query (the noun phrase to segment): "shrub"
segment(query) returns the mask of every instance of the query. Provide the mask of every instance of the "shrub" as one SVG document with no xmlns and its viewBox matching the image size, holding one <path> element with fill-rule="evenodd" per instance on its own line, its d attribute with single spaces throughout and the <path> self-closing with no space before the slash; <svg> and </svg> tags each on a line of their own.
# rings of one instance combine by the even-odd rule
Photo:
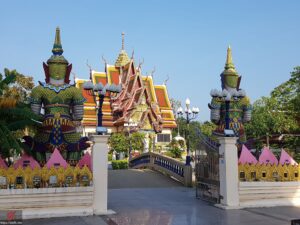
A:
<svg viewBox="0 0 300 225">
<path fill-rule="evenodd" d="M 112 161 L 112 153 L 109 153 L 108 156 L 108 161 Z"/>
<path fill-rule="evenodd" d="M 113 160 L 112 162 L 112 166 L 113 170 L 122 169 L 128 169 L 128 161 L 126 160 Z"/>
<path fill-rule="evenodd" d="M 181 155 L 182 153 L 179 147 L 171 147 L 169 151 L 170 152 L 172 156 L 170 157 L 175 158 L 181 158 Z"/>
</svg>

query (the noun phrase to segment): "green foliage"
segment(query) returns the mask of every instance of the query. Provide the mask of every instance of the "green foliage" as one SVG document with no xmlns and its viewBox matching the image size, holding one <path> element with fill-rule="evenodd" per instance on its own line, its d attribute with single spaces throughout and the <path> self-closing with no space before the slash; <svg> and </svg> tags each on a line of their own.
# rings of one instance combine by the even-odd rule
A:
<svg viewBox="0 0 300 225">
<path fill-rule="evenodd" d="M 125 158 L 125 160 L 113 160 L 112 162 L 112 166 L 113 170 L 122 169 L 128 169 L 128 162 Z"/>
<path fill-rule="evenodd" d="M 201 123 L 198 121 L 191 121 L 189 125 L 189 134 L 190 146 L 190 150 L 193 151 L 197 148 L 198 140 L 197 130 L 199 129 L 204 134 L 209 137 L 213 136 L 212 135 L 212 132 L 215 130 L 216 126 L 216 125 L 211 122 L 207 121 L 203 122 L 205 123 Z M 179 128 L 179 131 L 180 135 L 186 139 L 186 135 L 188 130 L 186 120 L 182 118 L 177 118 L 176 121 Z M 172 132 L 172 136 L 174 137 L 177 136 L 178 132 L 178 130 L 174 129 Z"/>
<path fill-rule="evenodd" d="M 109 153 L 108 156 L 108 161 L 112 161 L 112 153 Z"/>
<path fill-rule="evenodd" d="M 181 151 L 179 147 L 175 146 L 173 147 L 171 147 L 169 151 L 171 154 L 173 159 L 174 158 L 181 158 L 182 151 Z"/>
<path fill-rule="evenodd" d="M 13 98 L 19 102 L 26 102 L 31 90 L 34 86 L 33 78 L 19 73 L 15 70 L 12 70 L 4 69 L 5 79 L 2 81 L 0 81 L 0 90 L 2 89 L 3 93 L 3 97 L 6 97 Z M 0 78 L 4 76 L 1 73 Z"/>
<path fill-rule="evenodd" d="M 144 147 L 144 143 L 143 141 L 145 137 L 145 134 L 144 133 L 136 132 L 134 133 L 132 133 L 130 139 L 133 151 L 134 150 L 143 151 Z"/>
<path fill-rule="evenodd" d="M 180 141 L 177 141 L 177 140 L 173 138 L 171 142 L 169 143 L 168 148 L 169 146 L 169 151 L 167 153 L 168 156 L 174 158 L 181 158 L 182 150 L 184 147 L 184 142 Z"/>
<path fill-rule="evenodd" d="M 31 77 L 27 77 L 19 73 L 15 70 L 11 71 L 7 69 L 4 70 L 4 76 L 0 73 L 0 141 L 0 153 L 3 158 L 8 157 L 15 153 L 19 153 L 21 150 L 20 146 L 21 144 L 18 139 L 21 135 L 22 132 L 24 136 L 24 129 L 31 126 L 36 124 L 33 119 L 38 121 L 41 118 L 31 112 L 29 105 L 24 103 L 29 92 L 29 91 L 33 86 L 33 80 Z"/>
<path fill-rule="evenodd" d="M 129 148 L 129 143 L 124 133 L 113 133 L 110 137 L 108 141 L 109 144 L 112 150 L 115 150 L 117 152 L 127 152 Z"/>
<path fill-rule="evenodd" d="M 296 134 L 300 134 L 300 115 L 299 117 L 300 109 L 300 67 L 296 67 L 292 73 L 291 71 L 291 78 L 274 89 L 271 93 L 271 97 L 262 97 L 253 104 L 252 119 L 250 123 L 245 125 L 247 136 L 261 141 L 260 145 L 266 142 L 267 138 L 262 137 L 271 137 L 274 135 L 284 134 L 285 138 L 283 147 L 294 149 L 298 146 L 300 146 L 300 138 Z"/>
</svg>

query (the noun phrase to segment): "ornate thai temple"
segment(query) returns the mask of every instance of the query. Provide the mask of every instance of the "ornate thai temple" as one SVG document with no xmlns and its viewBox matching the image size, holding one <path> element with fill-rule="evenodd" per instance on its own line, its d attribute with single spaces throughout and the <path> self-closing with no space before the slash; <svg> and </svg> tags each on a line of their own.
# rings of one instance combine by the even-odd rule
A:
<svg viewBox="0 0 300 225">
<path fill-rule="evenodd" d="M 136 66 L 133 58 L 129 58 L 124 48 L 124 34 L 122 34 L 122 48 L 113 66 L 105 62 L 105 67 L 104 72 L 100 72 L 92 70 L 90 72 L 90 80 L 95 84 L 101 82 L 104 86 L 108 84 L 121 87 L 121 92 L 117 94 L 109 92 L 106 93 L 103 104 L 103 126 L 108 129 L 108 133 L 121 132 L 129 132 L 127 125 L 130 121 L 137 125 L 131 129 L 131 132 L 137 131 L 146 133 L 149 142 L 155 142 L 156 147 L 163 146 L 171 141 L 171 129 L 176 128 L 176 124 L 168 94 L 166 85 L 155 85 L 152 76 L 145 76 L 142 74 L 141 65 Z M 97 99 L 89 94 L 89 92 L 83 89 L 83 83 L 88 80 L 80 79 L 76 79 L 76 86 L 82 90 L 82 94 L 87 100 L 84 104 L 84 115 L 82 123 L 84 135 L 90 133 L 94 133 L 97 125 Z"/>
</svg>

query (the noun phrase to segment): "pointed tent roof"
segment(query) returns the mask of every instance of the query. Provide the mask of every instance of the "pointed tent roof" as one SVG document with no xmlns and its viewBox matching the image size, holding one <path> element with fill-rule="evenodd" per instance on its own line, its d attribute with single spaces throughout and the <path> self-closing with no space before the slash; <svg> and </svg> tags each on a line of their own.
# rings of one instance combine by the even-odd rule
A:
<svg viewBox="0 0 300 225">
<path fill-rule="evenodd" d="M 298 165 L 298 164 L 287 152 L 283 149 L 282 149 L 280 158 L 279 162 L 281 165 L 288 164 L 294 165 Z"/>
<path fill-rule="evenodd" d="M 248 149 L 244 144 L 242 147 L 242 149 L 238 163 L 243 164 L 256 164 L 258 161 L 257 160 Z"/>
<path fill-rule="evenodd" d="M 7 167 L 6 163 L 4 161 L 1 157 L 0 155 L 0 168 L 2 168 L 6 169 Z"/>
<path fill-rule="evenodd" d="M 40 166 L 38 162 L 31 156 L 30 156 L 25 153 L 24 153 L 21 158 L 14 163 L 14 165 L 13 165 L 16 170 L 18 167 L 22 167 L 23 168 L 26 164 L 26 166 L 30 166 L 32 170 L 33 169 L 36 167 L 40 168 Z"/>
<path fill-rule="evenodd" d="M 276 157 L 275 156 L 268 147 L 264 147 L 264 148 L 259 158 L 259 163 L 262 164 L 266 164 L 270 163 L 271 164 L 276 164 L 277 166 L 278 162 L 278 161 Z"/>
<path fill-rule="evenodd" d="M 92 170 L 92 164 L 91 155 L 87 152 L 79 161 L 77 165 L 81 168 L 85 165 L 90 169 L 91 172 Z"/>
<path fill-rule="evenodd" d="M 58 149 L 56 147 L 54 151 L 55 152 L 53 152 L 48 161 L 46 165 L 49 170 L 52 166 L 55 166 L 59 164 L 59 166 L 61 166 L 65 168 L 66 168 L 68 164 L 67 163 L 63 157 L 61 155 Z"/>
<path fill-rule="evenodd" d="M 122 48 L 115 63 L 116 68 L 117 67 L 120 67 L 124 66 L 130 62 L 130 59 L 127 54 L 124 48 L 124 35 L 125 35 L 123 31 L 122 33 Z"/>
</svg>

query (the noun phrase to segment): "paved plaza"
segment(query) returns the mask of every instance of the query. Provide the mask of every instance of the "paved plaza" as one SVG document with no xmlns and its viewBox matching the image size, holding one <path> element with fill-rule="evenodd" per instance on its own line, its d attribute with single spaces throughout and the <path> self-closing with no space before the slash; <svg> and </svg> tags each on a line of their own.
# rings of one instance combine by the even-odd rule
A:
<svg viewBox="0 0 300 225">
<path fill-rule="evenodd" d="M 160 174 L 149 170 L 125 171 L 109 171 L 109 185 L 108 208 L 114 210 L 117 214 L 106 216 L 82 217 L 27 220 L 22 224 L 35 225 L 116 225 L 214 225 L 268 225 L 291 225 L 291 219 L 300 218 L 300 208 L 292 207 L 257 208 L 237 210 L 222 210 L 195 198 L 195 189 L 183 187 L 172 179 L 168 179 Z M 139 184 L 138 188 L 133 188 L 138 182 Z M 118 181 L 113 179 L 118 178 Z"/>
</svg>

